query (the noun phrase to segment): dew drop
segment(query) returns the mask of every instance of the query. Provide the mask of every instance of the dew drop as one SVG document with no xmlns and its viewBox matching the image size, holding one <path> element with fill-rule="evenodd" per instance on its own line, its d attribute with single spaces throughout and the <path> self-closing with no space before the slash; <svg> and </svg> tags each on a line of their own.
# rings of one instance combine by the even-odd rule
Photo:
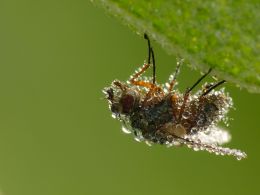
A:
<svg viewBox="0 0 260 195">
<path fill-rule="evenodd" d="M 152 142 L 147 140 L 145 142 L 148 146 L 152 146 Z"/>
<path fill-rule="evenodd" d="M 195 146 L 193 148 L 194 151 L 199 151 L 201 149 L 199 147 Z"/>
<path fill-rule="evenodd" d="M 132 132 L 124 126 L 122 126 L 122 131 L 127 134 L 130 134 Z"/>
<path fill-rule="evenodd" d="M 139 142 L 143 141 L 144 139 L 140 132 L 138 131 L 136 131 L 136 134 L 134 139 Z"/>
<path fill-rule="evenodd" d="M 192 145 L 191 144 L 187 144 L 188 149 L 189 148 L 192 148 Z"/>
<path fill-rule="evenodd" d="M 237 156 L 236 159 L 240 161 L 242 158 L 241 156 Z"/>
<path fill-rule="evenodd" d="M 199 126 L 203 125 L 203 120 L 198 120 L 197 123 L 198 127 Z"/>
<path fill-rule="evenodd" d="M 233 153 L 236 155 L 237 160 L 241 160 L 242 158 L 246 158 L 247 154 L 246 156 L 246 153 L 239 151 L 241 150 L 237 150 Z"/>
<path fill-rule="evenodd" d="M 166 147 L 169 148 L 173 146 L 175 144 L 168 142 L 170 143 L 167 143 Z"/>
<path fill-rule="evenodd" d="M 112 113 L 111 117 L 112 115 L 112 118 L 116 119 L 117 118 L 116 114 Z"/>
<path fill-rule="evenodd" d="M 201 150 L 205 150 L 206 148 L 202 145 L 198 148 Z"/>
<path fill-rule="evenodd" d="M 189 112 L 185 111 L 182 115 L 183 119 L 185 119 L 189 118 Z"/>
<path fill-rule="evenodd" d="M 141 142 L 141 139 L 138 137 L 133 138 L 138 142 Z"/>
<path fill-rule="evenodd" d="M 190 132 L 192 135 L 197 133 L 197 128 L 193 127 L 192 129 L 191 127 L 191 132 Z"/>
<path fill-rule="evenodd" d="M 180 146 L 181 144 L 181 143 L 177 141 L 174 141 L 172 142 L 174 146 Z"/>
</svg>

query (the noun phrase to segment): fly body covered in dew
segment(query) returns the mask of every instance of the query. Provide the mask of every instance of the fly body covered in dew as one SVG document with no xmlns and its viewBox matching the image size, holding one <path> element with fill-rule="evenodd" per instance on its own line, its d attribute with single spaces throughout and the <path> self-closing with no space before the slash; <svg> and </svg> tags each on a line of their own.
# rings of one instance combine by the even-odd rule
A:
<svg viewBox="0 0 260 195">
<path fill-rule="evenodd" d="M 202 150 L 222 155 L 230 155 L 235 157 L 239 160 L 246 157 L 246 153 L 236 149 L 232 149 L 219 146 L 230 141 L 231 136 L 227 131 L 217 126 L 219 122 L 227 120 L 226 114 L 233 105 L 231 96 L 222 89 L 218 90 L 215 89 L 225 82 L 224 80 L 215 83 L 205 84 L 195 93 L 191 93 L 194 89 L 205 77 L 211 73 L 212 69 L 210 69 L 190 87 L 182 93 L 174 89 L 176 84 L 176 80 L 182 61 L 177 62 L 176 70 L 170 77 L 168 83 L 161 85 L 157 84 L 156 79 L 156 70 L 154 52 L 147 35 L 145 33 L 144 37 L 148 43 L 148 60 L 126 82 L 115 80 L 110 86 L 105 88 L 103 91 L 108 101 L 112 116 L 122 122 L 122 130 L 126 133 L 132 133 L 137 141 L 144 141 L 149 145 L 158 143 L 168 146 L 176 146 L 185 145 L 197 151 Z M 150 67 L 153 67 L 153 77 L 142 77 L 143 73 Z"/>
</svg>

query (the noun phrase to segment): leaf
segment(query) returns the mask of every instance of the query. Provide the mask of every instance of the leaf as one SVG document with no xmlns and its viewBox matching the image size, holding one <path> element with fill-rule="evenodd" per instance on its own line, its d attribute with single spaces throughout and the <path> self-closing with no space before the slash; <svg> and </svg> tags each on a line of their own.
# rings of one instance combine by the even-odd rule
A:
<svg viewBox="0 0 260 195">
<path fill-rule="evenodd" d="M 197 67 L 204 71 L 210 67 L 214 67 L 214 74 L 222 78 L 237 84 L 237 86 L 245 88 L 252 92 L 260 93 L 260 57 L 259 53 L 260 49 L 260 4 L 258 0 L 253 1 L 239 0 L 215 0 L 209 1 L 199 0 L 195 1 L 187 0 L 158 0 L 151 1 L 145 0 L 141 1 L 127 0 L 96 0 L 95 2 L 104 7 L 113 15 L 119 18 L 126 24 L 139 34 L 146 32 L 164 48 L 171 54 L 180 55 L 194 67 Z"/>
</svg>

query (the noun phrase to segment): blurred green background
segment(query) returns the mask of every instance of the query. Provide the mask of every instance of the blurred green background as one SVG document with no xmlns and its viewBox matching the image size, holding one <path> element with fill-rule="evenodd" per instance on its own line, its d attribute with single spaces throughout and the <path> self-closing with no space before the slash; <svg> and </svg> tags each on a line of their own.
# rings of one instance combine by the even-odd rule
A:
<svg viewBox="0 0 260 195">
<path fill-rule="evenodd" d="M 250 94 L 229 83 L 225 86 L 234 100 L 236 110 L 232 110 L 229 115 L 234 119 L 229 126 L 233 139 L 228 146 L 242 149 L 248 153 L 248 159 L 238 161 L 231 157 L 223 157 L 203 152 L 195 152 L 186 148 L 168 148 L 161 146 L 148 147 L 143 143 L 136 143 L 132 137 L 122 133 L 119 121 L 112 119 L 107 104 L 103 99 L 102 88 L 109 85 L 113 79 L 125 80 L 146 59 L 146 42 L 115 19 L 110 17 L 101 9 L 94 6 L 86 0 L 56 0 L 34 1 L 2 0 L 0 4 L 0 165 L 0 195 L 36 195 L 134 194 L 201 194 L 258 194 L 260 177 L 259 106 L 260 94 Z M 165 82 L 175 66 L 175 56 L 168 56 L 155 42 L 154 44 L 158 67 L 158 78 L 160 82 Z M 180 89 L 192 85 L 200 75 L 199 72 L 184 66 L 179 77 Z"/>
</svg>

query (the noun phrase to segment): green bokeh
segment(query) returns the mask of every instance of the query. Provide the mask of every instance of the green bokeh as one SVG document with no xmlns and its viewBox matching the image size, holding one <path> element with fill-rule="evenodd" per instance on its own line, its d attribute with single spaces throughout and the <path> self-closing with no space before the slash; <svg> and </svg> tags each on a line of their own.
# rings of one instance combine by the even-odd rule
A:
<svg viewBox="0 0 260 195">
<path fill-rule="evenodd" d="M 250 91 L 260 92 L 260 80 L 259 76 L 260 72 L 260 43 L 259 36 L 260 30 L 259 26 L 260 16 L 260 0 L 254 0 L 247 1 L 243 0 L 210 0 L 212 1 L 198 0 L 194 1 L 188 0 L 144 0 L 140 1 L 132 0 L 94 0 L 94 2 L 100 5 L 113 15 L 125 22 L 135 31 L 140 32 L 148 32 L 150 36 L 157 40 L 170 54 L 180 53 L 183 57 L 195 66 L 205 71 L 206 67 L 214 67 L 215 72 L 223 77 L 227 80 L 240 85 Z"/>
<path fill-rule="evenodd" d="M 113 79 L 125 80 L 144 59 L 146 55 L 146 46 L 145 41 L 114 19 L 107 16 L 102 9 L 96 8 L 89 2 L 84 0 L 68 1 L 28 1 L 3 0 L 0 4 L 0 148 L 0 188 L 4 195 L 35 195 L 136 194 L 203 194 L 257 194 L 259 190 L 260 165 L 259 95 L 250 94 L 227 83 L 227 89 L 233 97 L 236 109 L 231 111 L 230 116 L 234 119 L 229 128 L 234 138 L 229 146 L 245 150 L 248 154 L 248 158 L 240 162 L 231 157 L 222 157 L 204 152 L 194 152 L 186 148 L 169 149 L 161 146 L 149 147 L 134 141 L 131 136 L 124 135 L 120 130 L 120 123 L 112 119 L 106 103 L 103 99 L 102 88 L 110 84 Z M 159 81 L 164 83 L 175 66 L 175 56 L 169 56 L 154 42 L 157 60 Z M 179 81 L 181 90 L 190 85 L 201 75 L 196 71 L 183 66 Z"/>
</svg>

